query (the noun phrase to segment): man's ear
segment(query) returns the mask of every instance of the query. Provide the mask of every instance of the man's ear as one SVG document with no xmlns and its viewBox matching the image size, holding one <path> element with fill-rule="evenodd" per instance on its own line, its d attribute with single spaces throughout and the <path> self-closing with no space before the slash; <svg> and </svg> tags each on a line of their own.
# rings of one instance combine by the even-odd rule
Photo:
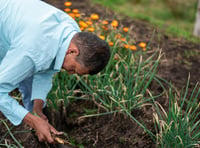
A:
<svg viewBox="0 0 200 148">
<path fill-rule="evenodd" d="M 67 54 L 72 54 L 76 56 L 80 55 L 79 54 L 79 51 L 77 47 L 73 47 L 73 48 L 70 47 L 67 52 L 66 54 L 69 55 Z"/>
</svg>

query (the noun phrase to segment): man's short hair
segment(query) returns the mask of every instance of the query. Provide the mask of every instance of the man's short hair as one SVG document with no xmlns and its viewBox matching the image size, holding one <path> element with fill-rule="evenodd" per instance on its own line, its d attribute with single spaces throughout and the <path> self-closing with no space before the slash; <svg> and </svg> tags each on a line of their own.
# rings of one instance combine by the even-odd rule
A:
<svg viewBox="0 0 200 148">
<path fill-rule="evenodd" d="M 95 74 L 102 70 L 107 64 L 110 58 L 110 51 L 109 46 L 107 42 L 101 39 L 96 35 L 92 33 L 86 32 L 79 32 L 74 36 L 72 41 L 73 41 L 79 50 L 80 54 L 78 55 L 76 60 L 82 65 L 85 67 L 89 68 L 89 74 Z"/>
</svg>

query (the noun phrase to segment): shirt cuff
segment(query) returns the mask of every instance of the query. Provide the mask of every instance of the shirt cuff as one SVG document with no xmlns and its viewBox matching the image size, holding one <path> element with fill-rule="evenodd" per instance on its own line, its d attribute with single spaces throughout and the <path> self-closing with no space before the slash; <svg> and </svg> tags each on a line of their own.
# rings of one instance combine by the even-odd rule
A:
<svg viewBox="0 0 200 148">
<path fill-rule="evenodd" d="M 7 95 L 0 95 L 0 109 L 4 115 L 12 124 L 17 125 L 21 124 L 22 121 L 28 112 L 28 110 L 27 110 L 22 106 L 14 99 L 10 97 Z"/>
<path fill-rule="evenodd" d="M 42 94 L 39 95 L 35 94 L 37 95 L 32 94 L 32 98 L 31 101 L 33 101 L 37 99 L 42 100 L 44 104 L 43 103 L 43 108 L 45 108 L 47 103 L 46 99 L 43 98 L 46 98 L 47 95 L 43 94 L 45 95 L 40 95 Z"/>
</svg>

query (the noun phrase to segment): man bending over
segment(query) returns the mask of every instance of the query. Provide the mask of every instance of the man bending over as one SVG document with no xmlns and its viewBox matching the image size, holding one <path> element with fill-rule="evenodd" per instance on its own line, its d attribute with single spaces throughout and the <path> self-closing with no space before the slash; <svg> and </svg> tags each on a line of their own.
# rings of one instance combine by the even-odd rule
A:
<svg viewBox="0 0 200 148">
<path fill-rule="evenodd" d="M 71 74 L 75 74 L 76 73 L 80 75 L 87 74 L 96 74 L 104 68 L 108 62 L 110 57 L 110 51 L 107 43 L 91 33 L 81 32 L 76 22 L 64 12 L 46 3 L 39 0 L 1 0 L 0 3 L 0 111 L 4 114 L 6 118 L 10 120 L 12 124 L 17 125 L 23 122 L 34 128 L 38 137 L 39 141 L 45 141 L 51 143 L 55 143 L 50 133 L 61 134 L 54 127 L 47 122 L 47 118 L 42 111 L 46 104 L 46 97 L 52 86 L 52 78 L 55 73 L 60 71 L 62 68 L 66 70 Z M 19 90 L 22 94 L 22 98 L 24 107 L 19 104 L 16 100 L 9 96 L 9 93 L 16 88 L 19 88 Z M 38 116 L 31 114 L 36 112 Z"/>
</svg>

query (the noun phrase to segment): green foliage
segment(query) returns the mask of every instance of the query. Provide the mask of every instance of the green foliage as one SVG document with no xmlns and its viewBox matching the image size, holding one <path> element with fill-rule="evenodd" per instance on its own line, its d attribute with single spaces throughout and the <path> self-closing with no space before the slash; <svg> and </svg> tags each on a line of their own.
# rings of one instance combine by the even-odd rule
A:
<svg viewBox="0 0 200 148">
<path fill-rule="evenodd" d="M 13 131 L 11 131 L 13 127 L 13 125 L 11 128 L 8 126 L 6 121 L 4 120 L 0 120 L 0 123 L 4 123 L 3 124 L 7 130 L 9 132 L 5 133 L 5 135 L 1 137 L 0 142 L 0 146 L 2 147 L 17 148 L 22 148 L 23 147 L 19 141 L 15 138 L 14 133 L 11 132 Z M 12 139 L 15 143 L 15 144 L 8 142 L 7 143 L 5 137 L 9 134 L 10 135 Z"/>
<path fill-rule="evenodd" d="M 79 91 L 78 89 L 79 87 L 79 77 L 76 75 L 70 75 L 65 71 L 64 70 L 59 73 L 58 73 L 54 76 L 53 85 L 51 92 L 49 93 L 47 99 L 48 97 L 48 103 L 49 107 L 51 107 L 57 110 L 61 104 L 62 103 L 66 106 L 69 100 L 70 101 L 71 101 L 75 99 L 75 94 L 80 92 Z"/>
<path fill-rule="evenodd" d="M 120 110 L 121 108 L 118 103 L 119 103 L 130 112 L 132 109 L 140 107 L 142 103 L 148 102 L 149 99 L 145 98 L 148 96 L 147 91 L 148 87 L 152 80 L 153 80 L 160 56 L 158 56 L 158 59 L 154 61 L 155 56 L 157 56 L 157 51 L 151 56 L 145 60 L 143 60 L 144 56 L 139 56 L 137 53 L 133 54 L 132 51 L 127 51 L 126 49 L 122 49 L 126 51 L 125 55 L 119 55 L 121 53 L 113 50 L 113 55 L 118 54 L 119 60 L 115 60 L 114 62 L 110 62 L 105 71 L 102 75 L 98 75 L 94 76 L 88 78 L 87 84 L 85 84 L 88 90 L 95 99 L 101 102 L 103 107 L 108 111 L 112 111 L 117 109 Z M 114 58 L 110 60 L 112 61 L 114 59 Z"/>
<path fill-rule="evenodd" d="M 194 22 L 195 14 L 197 7 L 197 0 L 189 0 L 191 1 L 185 0 L 163 0 L 164 4 L 166 4 L 166 5 L 175 18 L 185 19 L 189 21 Z M 183 11 L 186 10 L 188 11 Z"/>
<path fill-rule="evenodd" d="M 74 139 L 70 138 L 69 141 L 72 145 L 78 148 L 84 148 L 83 144 L 79 143 L 76 143 L 76 141 Z"/>
<path fill-rule="evenodd" d="M 179 148 L 186 147 L 196 147 L 200 146 L 200 140 L 199 142 L 200 136 L 200 114 L 199 110 L 200 104 L 198 100 L 198 97 L 200 92 L 200 88 L 198 88 L 198 83 L 195 87 L 192 92 L 190 96 L 188 94 L 189 78 L 188 81 L 184 94 L 182 90 L 180 97 L 177 93 L 173 94 L 173 90 L 171 87 L 169 94 L 169 110 L 165 111 L 161 105 L 157 102 L 155 102 L 156 112 L 154 112 L 154 121 L 156 130 L 157 142 L 158 146 L 163 148 L 164 147 L 175 147 Z"/>
<path fill-rule="evenodd" d="M 133 0 L 121 0 L 121 2 L 115 3 L 114 1 L 102 0 L 101 1 L 97 0 L 90 0 L 94 2 L 101 4 L 114 10 L 119 13 L 124 14 L 131 17 L 131 18 L 143 20 L 147 21 L 154 25 L 155 25 L 164 30 L 170 35 L 178 37 L 183 37 L 191 41 L 195 42 L 199 42 L 200 40 L 197 38 L 193 36 L 193 31 L 195 20 L 196 13 L 197 9 L 197 1 L 195 0 L 187 1 L 189 0 L 141 0 L 135 3 Z"/>
</svg>

